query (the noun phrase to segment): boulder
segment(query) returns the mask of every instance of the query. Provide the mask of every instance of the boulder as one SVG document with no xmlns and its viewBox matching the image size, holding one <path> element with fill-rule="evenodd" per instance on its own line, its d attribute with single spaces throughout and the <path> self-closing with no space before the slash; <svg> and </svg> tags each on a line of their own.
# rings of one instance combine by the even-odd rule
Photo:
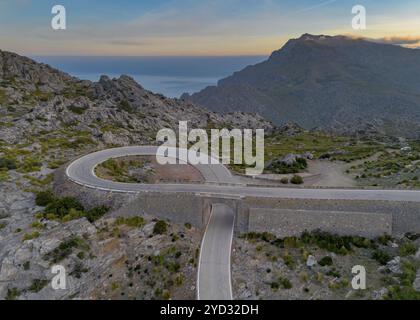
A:
<svg viewBox="0 0 420 320">
<path fill-rule="evenodd" d="M 420 292 L 420 269 L 418 272 L 417 270 L 416 278 L 413 283 L 413 288 L 418 292 Z"/>
<path fill-rule="evenodd" d="M 317 264 L 317 261 L 315 257 L 311 255 L 309 255 L 307 259 L 306 264 L 308 268 L 311 268 Z"/>
<path fill-rule="evenodd" d="M 304 158 L 308 160 L 312 160 L 314 157 L 314 155 L 313 154 L 309 152 L 305 152 L 302 156 Z"/>
<path fill-rule="evenodd" d="M 387 266 L 389 270 L 393 273 L 397 273 L 398 274 L 402 273 L 401 268 L 401 258 L 398 256 L 388 262 L 386 266 Z"/>
</svg>

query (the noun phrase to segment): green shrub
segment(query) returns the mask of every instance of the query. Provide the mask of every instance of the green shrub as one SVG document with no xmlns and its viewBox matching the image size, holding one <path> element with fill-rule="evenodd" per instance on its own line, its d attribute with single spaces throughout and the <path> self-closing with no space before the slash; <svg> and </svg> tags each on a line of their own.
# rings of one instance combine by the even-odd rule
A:
<svg viewBox="0 0 420 320">
<path fill-rule="evenodd" d="M 291 289 L 292 287 L 292 283 L 289 281 L 290 280 L 284 277 L 280 277 L 279 280 L 279 282 L 283 288 L 284 289 Z"/>
<path fill-rule="evenodd" d="M 153 232 L 155 235 L 158 234 L 162 234 L 166 233 L 167 229 L 167 224 L 164 220 L 160 220 L 158 221 L 157 221 L 154 227 Z"/>
<path fill-rule="evenodd" d="M 71 197 L 57 198 L 54 197 L 51 191 L 44 191 L 37 194 L 36 203 L 40 205 L 46 206 L 45 211 L 42 217 L 52 220 L 61 220 L 61 222 L 66 222 L 84 217 L 86 217 L 91 223 L 99 219 L 109 211 L 109 208 L 105 206 L 99 206 L 86 211 L 81 203 L 76 199 Z"/>
<path fill-rule="evenodd" d="M 130 104 L 128 101 L 124 100 L 118 105 L 119 109 L 123 110 L 129 113 L 134 113 L 135 110 L 134 109 Z"/>
<path fill-rule="evenodd" d="M 341 275 L 334 267 L 329 270 L 328 271 L 326 274 L 326 275 L 336 278 L 340 278 L 341 276 Z"/>
<path fill-rule="evenodd" d="M 88 268 L 84 267 L 82 263 L 77 261 L 71 273 L 69 274 L 79 279 L 80 279 L 82 275 L 82 273 L 86 273 L 90 270 Z"/>
<path fill-rule="evenodd" d="M 14 170 L 17 169 L 17 165 L 15 160 L 11 159 L 4 158 L 0 158 L 0 169 Z"/>
<path fill-rule="evenodd" d="M 56 199 L 52 191 L 50 190 L 46 190 L 48 191 L 41 191 L 36 194 L 35 202 L 37 206 L 45 207 Z"/>
<path fill-rule="evenodd" d="M 284 238 L 283 239 L 283 247 L 286 248 L 297 248 L 302 246 L 302 244 L 300 240 L 296 237 L 286 237 Z"/>
<path fill-rule="evenodd" d="M 304 231 L 301 237 L 301 241 L 306 244 L 314 244 L 321 248 L 338 254 L 345 255 L 352 251 L 352 246 L 363 248 L 375 248 L 375 243 L 371 240 L 362 237 L 354 236 L 342 236 L 335 234 L 331 234 L 324 231 L 317 230 L 310 233 L 311 232 Z"/>
<path fill-rule="evenodd" d="M 0 104 L 7 104 L 8 102 L 8 98 L 5 90 L 0 89 Z"/>
<path fill-rule="evenodd" d="M 25 271 L 29 270 L 30 268 L 30 261 L 27 261 L 23 263 L 23 267 Z"/>
<path fill-rule="evenodd" d="M 16 300 L 19 296 L 20 295 L 20 291 L 16 288 L 12 288 L 7 290 L 7 294 L 5 298 L 5 300 Z"/>
<path fill-rule="evenodd" d="M 285 177 L 286 178 L 283 178 L 279 181 L 283 184 L 288 184 L 289 183 L 289 179 Z"/>
<path fill-rule="evenodd" d="M 409 287 L 391 286 L 392 287 L 388 287 L 388 292 L 385 296 L 384 299 L 389 300 L 420 300 L 420 292 L 417 292 L 413 287 Z"/>
<path fill-rule="evenodd" d="M 272 234 L 267 232 L 259 233 L 254 232 L 250 232 L 240 236 L 245 239 L 250 241 L 257 240 L 261 240 L 265 242 L 270 243 L 273 241 L 277 240 L 275 235 Z M 279 239 L 279 243 L 280 241 L 282 246 L 284 241 L 281 239 Z"/>
<path fill-rule="evenodd" d="M 298 175 L 294 175 L 291 179 L 290 182 L 293 184 L 300 185 L 298 184 L 303 184 L 304 181 L 302 177 Z"/>
<path fill-rule="evenodd" d="M 287 266 L 291 269 L 293 269 L 295 264 L 295 262 L 292 256 L 288 253 L 287 253 L 283 256 L 283 260 L 286 266 Z"/>
<path fill-rule="evenodd" d="M 109 208 L 105 206 L 101 206 L 88 210 L 85 215 L 85 216 L 88 220 L 91 223 L 97 220 L 107 213 L 109 210 Z"/>
<path fill-rule="evenodd" d="M 121 217 L 117 218 L 116 222 L 114 223 L 117 225 L 126 225 L 130 227 L 139 228 L 145 225 L 145 221 L 143 217 L 137 216 L 133 216 L 135 217 L 131 217 L 125 218 Z"/>
<path fill-rule="evenodd" d="M 385 234 L 381 236 L 376 239 L 377 242 L 382 245 L 386 246 L 389 242 L 393 240 L 392 236 Z"/>
<path fill-rule="evenodd" d="M 57 263 L 63 260 L 73 253 L 73 250 L 77 248 L 84 251 L 88 251 L 90 249 L 88 244 L 81 238 L 76 236 L 71 237 L 71 238 L 60 243 L 61 244 L 52 251 L 44 256 L 44 260 L 48 260 L 52 262 L 53 263 Z"/>
<path fill-rule="evenodd" d="M 379 262 L 381 265 L 385 265 L 391 260 L 391 256 L 386 252 L 381 250 L 375 250 L 372 254 L 372 258 Z"/>
<path fill-rule="evenodd" d="M 171 299 L 171 295 L 169 291 L 168 290 L 164 290 L 162 294 L 162 299 L 165 300 L 169 300 Z"/>
<path fill-rule="evenodd" d="M 413 255 L 417 252 L 417 248 L 416 245 L 411 242 L 407 242 L 409 241 L 405 242 L 400 246 L 399 251 L 401 256 L 406 256 Z"/>
<path fill-rule="evenodd" d="M 183 274 L 178 274 L 175 279 L 175 285 L 179 287 L 183 285 L 182 284 L 184 283 L 184 278 Z"/>
<path fill-rule="evenodd" d="M 48 213 L 53 214 L 60 218 L 62 218 L 67 215 L 69 214 L 71 209 L 74 209 L 78 211 L 84 211 L 84 207 L 75 198 L 69 197 L 64 197 L 66 198 L 56 199 L 47 205 L 45 212 Z"/>
<path fill-rule="evenodd" d="M 330 256 L 326 256 L 324 257 L 319 261 L 319 265 L 322 266 L 329 266 L 333 265 L 333 261 L 331 257 Z"/>
<path fill-rule="evenodd" d="M 24 234 L 23 241 L 26 241 L 38 238 L 40 235 L 41 234 L 37 231 L 34 232 L 30 233 L 28 233 Z"/>
<path fill-rule="evenodd" d="M 49 281 L 48 280 L 34 279 L 30 287 L 27 289 L 31 292 L 36 293 L 40 291 L 47 285 Z"/>
<path fill-rule="evenodd" d="M 295 163 L 291 165 L 286 164 L 279 161 L 277 162 L 272 163 L 271 165 L 267 167 L 267 170 L 277 174 L 286 174 L 297 173 L 307 168 L 307 163 L 306 159 L 302 158 L 297 158 Z"/>
<path fill-rule="evenodd" d="M 86 110 L 87 109 L 83 107 L 79 107 L 74 105 L 70 105 L 69 107 L 68 105 L 68 108 L 71 112 L 75 114 L 82 115 Z"/>
<path fill-rule="evenodd" d="M 321 248 L 335 253 L 344 255 L 348 254 L 351 250 L 351 237 L 342 237 L 338 235 L 329 233 L 322 231 L 317 230 L 311 233 L 305 232 L 302 234 L 301 239 L 304 243 L 309 244 L 314 244 Z"/>
<path fill-rule="evenodd" d="M 416 278 L 417 270 L 416 266 L 413 264 L 407 261 L 404 261 L 402 267 L 402 273 L 400 276 L 401 283 L 402 285 L 411 287 Z"/>
<path fill-rule="evenodd" d="M 81 260 L 83 260 L 85 257 L 85 252 L 84 251 L 80 251 L 77 255 L 77 257 Z"/>
<path fill-rule="evenodd" d="M 173 263 L 168 263 L 166 266 L 167 270 L 171 272 L 172 273 L 177 273 L 180 269 L 181 267 L 179 263 L 175 262 Z"/>
<path fill-rule="evenodd" d="M 40 222 L 39 221 L 35 221 L 30 224 L 30 228 L 40 229 L 44 229 L 45 226 Z"/>
</svg>

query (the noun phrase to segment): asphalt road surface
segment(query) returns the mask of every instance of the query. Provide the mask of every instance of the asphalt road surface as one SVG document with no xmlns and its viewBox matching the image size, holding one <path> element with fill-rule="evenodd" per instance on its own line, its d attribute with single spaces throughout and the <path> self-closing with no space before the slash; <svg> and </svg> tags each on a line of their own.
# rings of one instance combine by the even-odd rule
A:
<svg viewBox="0 0 420 320">
<path fill-rule="evenodd" d="M 232 300 L 231 274 L 230 273 L 231 250 L 234 225 L 234 213 L 231 208 L 223 204 L 212 204 L 212 212 L 202 241 L 200 253 L 197 286 L 197 298 L 200 300 Z"/>
<path fill-rule="evenodd" d="M 319 199 L 342 200 L 380 200 L 389 201 L 420 202 L 420 191 L 414 190 L 387 190 L 365 189 L 361 190 L 353 189 L 324 189 L 269 187 L 249 187 L 239 183 L 226 167 L 221 164 L 198 165 L 194 166 L 203 174 L 206 184 L 143 184 L 121 183 L 99 178 L 95 175 L 94 170 L 96 166 L 110 158 L 115 158 L 133 155 L 155 155 L 158 147 L 122 147 L 97 152 L 87 155 L 76 160 L 68 166 L 66 173 L 69 179 L 81 185 L 92 188 L 109 191 L 129 193 L 135 193 L 144 191 L 155 192 L 185 192 L 209 195 L 265 197 L 297 199 Z"/>
<path fill-rule="evenodd" d="M 66 173 L 69 179 L 80 185 L 96 189 L 118 192 L 131 193 L 136 193 L 144 191 L 153 192 L 185 192 L 205 195 L 234 196 L 232 197 L 244 196 L 301 199 L 359 200 L 375 200 L 413 202 L 420 202 L 420 191 L 396 190 L 368 190 L 346 189 L 319 189 L 259 187 L 249 187 L 239 182 L 223 164 L 195 165 L 205 179 L 206 184 L 135 184 L 115 182 L 98 178 L 95 174 L 95 167 L 108 159 L 134 155 L 156 155 L 157 147 L 139 147 L 126 147 L 110 149 L 93 153 L 80 158 L 71 163 L 67 168 Z M 197 284 L 197 298 L 203 300 L 228 300 L 232 299 L 230 258 L 234 224 L 234 211 L 224 204 L 213 204 L 212 213 L 203 238 L 200 253 Z"/>
</svg>

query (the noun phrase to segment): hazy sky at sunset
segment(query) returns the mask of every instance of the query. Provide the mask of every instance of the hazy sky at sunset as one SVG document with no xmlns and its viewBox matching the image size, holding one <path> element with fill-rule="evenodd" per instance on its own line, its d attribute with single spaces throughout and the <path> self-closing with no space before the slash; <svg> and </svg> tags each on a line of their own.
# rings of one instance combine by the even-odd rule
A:
<svg viewBox="0 0 420 320">
<path fill-rule="evenodd" d="M 137 56 L 166 55 L 266 55 L 282 46 L 288 39 L 297 37 L 304 33 L 323 34 L 347 34 L 370 38 L 386 38 L 388 42 L 404 44 L 413 47 L 420 46 L 420 0 L 161 0 L 139 0 L 135 1 L 121 0 L 63 0 L 59 1 L 39 0 L 0 0 L 0 49 L 12 51 L 27 55 L 133 55 Z M 358 3 L 364 5 L 367 10 L 367 30 L 356 31 L 351 28 L 351 8 Z M 67 12 L 67 30 L 57 31 L 51 28 L 51 8 L 56 4 L 65 5 Z"/>
</svg>

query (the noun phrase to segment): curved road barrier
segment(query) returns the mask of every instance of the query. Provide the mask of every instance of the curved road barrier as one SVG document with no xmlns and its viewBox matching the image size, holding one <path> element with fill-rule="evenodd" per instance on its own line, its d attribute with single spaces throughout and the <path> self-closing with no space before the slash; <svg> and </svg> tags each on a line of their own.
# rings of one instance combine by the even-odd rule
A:
<svg viewBox="0 0 420 320">
<path fill-rule="evenodd" d="M 143 184 L 121 183 L 99 178 L 95 175 L 95 167 L 108 159 L 136 155 L 155 155 L 158 147 L 140 146 L 135 147 L 124 147 L 104 150 L 87 155 L 76 160 L 67 167 L 66 174 L 70 180 L 80 185 L 91 188 L 108 191 L 127 193 L 152 192 L 181 192 L 211 195 L 226 196 L 245 196 L 270 198 L 303 199 L 346 200 L 398 201 L 407 202 L 420 202 L 420 191 L 396 190 L 381 190 L 365 189 L 361 190 L 353 189 L 316 189 L 272 187 L 249 187 L 245 185 L 241 185 L 225 166 L 221 164 L 194 165 L 202 174 L 207 184 L 161 184 L 157 185 L 147 184 Z"/>
<path fill-rule="evenodd" d="M 66 173 L 69 178 L 75 182 L 85 186 L 113 191 L 118 191 L 127 192 L 131 191 L 135 192 L 144 190 L 138 189 L 138 190 L 130 188 L 130 184 L 123 184 L 101 179 L 95 175 L 95 167 L 101 163 L 109 159 L 130 156 L 156 156 L 158 147 L 154 146 L 131 146 L 108 149 L 92 153 L 82 157 L 71 163 L 67 168 Z M 221 184 L 225 184 L 229 185 L 236 184 L 237 180 L 225 166 L 221 164 L 199 164 L 194 166 L 202 175 L 206 183 Z M 175 152 L 178 156 L 180 149 L 176 149 Z M 178 158 L 177 161 L 182 163 Z M 126 185 L 124 188 L 122 185 Z"/>
<path fill-rule="evenodd" d="M 202 184 L 143 184 L 121 183 L 102 179 L 96 176 L 95 171 L 96 166 L 109 159 L 127 156 L 156 156 L 157 147 L 147 146 L 132 146 L 105 150 L 89 154 L 74 161 L 67 167 L 66 172 L 67 178 L 79 185 L 94 189 L 124 193 L 156 192 L 193 193 L 198 196 L 206 197 L 215 196 L 220 198 L 251 197 L 289 199 L 346 200 L 388 201 L 420 203 L 420 191 L 410 190 L 332 189 L 289 188 L 277 187 L 249 187 L 240 183 L 223 164 L 205 164 L 194 165 L 200 172 L 206 183 Z M 204 300 L 231 300 L 232 296 L 230 259 L 235 217 L 234 210 L 224 204 L 217 203 L 212 205 L 211 215 L 202 241 L 200 253 L 197 283 L 197 298 Z"/>
<path fill-rule="evenodd" d="M 231 251 L 234 227 L 235 214 L 233 210 L 228 206 L 224 204 L 213 204 L 209 221 L 202 241 L 199 260 L 197 284 L 197 298 L 200 300 L 232 300 L 231 271 L 230 260 L 231 262 Z"/>
</svg>

